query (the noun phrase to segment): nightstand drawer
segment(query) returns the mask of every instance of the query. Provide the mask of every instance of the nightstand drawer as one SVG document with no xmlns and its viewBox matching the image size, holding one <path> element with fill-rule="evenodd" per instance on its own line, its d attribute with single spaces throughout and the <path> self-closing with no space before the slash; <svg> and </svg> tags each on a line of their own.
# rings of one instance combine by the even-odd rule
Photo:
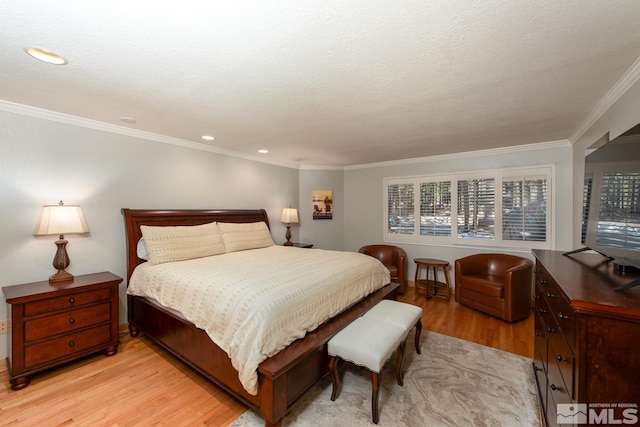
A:
<svg viewBox="0 0 640 427">
<path fill-rule="evenodd" d="M 62 297 L 58 297 L 27 303 L 25 305 L 25 316 L 32 316 L 45 313 L 61 310 L 99 301 L 109 300 L 111 296 L 110 289 L 106 288 L 87 292 L 75 293 L 75 294 Z"/>
<path fill-rule="evenodd" d="M 109 321 L 110 319 L 110 303 L 103 303 L 98 305 L 75 310 L 27 321 L 25 323 L 25 342 L 28 342 L 75 330 L 89 326 Z"/>
<path fill-rule="evenodd" d="M 57 359 L 66 357 L 110 342 L 112 338 L 110 333 L 111 325 L 107 324 L 98 327 L 65 336 L 25 347 L 25 368 L 28 369 Z"/>
</svg>

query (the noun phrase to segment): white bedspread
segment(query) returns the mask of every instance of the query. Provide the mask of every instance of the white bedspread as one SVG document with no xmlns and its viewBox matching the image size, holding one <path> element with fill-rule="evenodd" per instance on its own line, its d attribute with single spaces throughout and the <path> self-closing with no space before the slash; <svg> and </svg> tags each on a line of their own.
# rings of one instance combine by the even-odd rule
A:
<svg viewBox="0 0 640 427">
<path fill-rule="evenodd" d="M 155 265 L 144 263 L 138 266 L 131 277 L 128 294 L 151 297 L 166 307 L 178 310 L 187 319 L 206 332 L 216 344 L 228 354 L 243 386 L 253 396 L 258 392 L 257 368 L 260 363 L 365 296 L 380 288 L 390 281 L 389 271 L 375 258 L 358 253 L 273 246 L 265 248 L 242 251 L 196 259 Z"/>
</svg>

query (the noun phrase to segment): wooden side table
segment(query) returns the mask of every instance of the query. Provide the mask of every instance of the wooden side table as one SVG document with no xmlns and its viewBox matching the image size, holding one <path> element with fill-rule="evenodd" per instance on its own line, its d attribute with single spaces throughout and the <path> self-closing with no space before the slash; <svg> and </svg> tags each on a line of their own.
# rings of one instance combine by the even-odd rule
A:
<svg viewBox="0 0 640 427">
<path fill-rule="evenodd" d="M 294 242 L 292 246 L 291 244 L 292 247 L 305 248 L 311 248 L 315 245 L 307 243 L 298 243 Z"/>
<path fill-rule="evenodd" d="M 448 301 L 450 298 L 450 284 L 448 274 L 448 269 L 449 263 L 444 260 L 425 258 L 415 258 L 416 267 L 415 280 L 416 292 L 419 285 L 424 285 L 428 299 L 437 296 L 444 298 Z M 439 282 L 437 280 L 437 272 L 436 268 L 442 268 L 444 275 L 445 283 Z M 422 269 L 426 269 L 426 275 L 424 279 L 420 279 L 420 274 Z M 431 270 L 433 274 L 433 279 L 429 280 L 429 273 Z M 434 293 L 430 294 L 430 289 L 432 289 Z M 438 291 L 442 288 L 442 292 Z"/>
<path fill-rule="evenodd" d="M 51 283 L 47 280 L 2 288 L 10 311 L 11 323 L 7 364 L 12 389 L 18 390 L 28 386 L 33 375 L 44 370 L 98 351 L 103 351 L 107 357 L 116 354 L 119 342 L 119 297 L 118 288 L 123 279 L 109 272 L 76 276 L 72 282 Z"/>
</svg>

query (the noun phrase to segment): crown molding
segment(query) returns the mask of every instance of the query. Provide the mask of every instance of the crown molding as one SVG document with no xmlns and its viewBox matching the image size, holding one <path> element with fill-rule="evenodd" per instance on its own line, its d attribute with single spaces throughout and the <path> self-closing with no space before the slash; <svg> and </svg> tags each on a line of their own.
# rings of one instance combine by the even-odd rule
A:
<svg viewBox="0 0 640 427">
<path fill-rule="evenodd" d="M 178 138 L 171 137 L 154 133 L 84 118 L 25 105 L 2 100 L 0 100 L 0 110 L 8 112 L 42 119 L 96 130 L 118 134 L 151 141 L 179 146 L 218 154 L 233 157 L 289 168 L 299 169 L 299 165 L 295 165 L 287 163 L 271 161 L 265 158 L 245 154 Z"/>
<path fill-rule="evenodd" d="M 315 170 L 334 171 L 344 171 L 346 167 L 344 166 L 319 165 L 300 165 L 299 168 L 301 170 Z"/>
<path fill-rule="evenodd" d="M 514 146 L 496 148 L 455 153 L 423 157 L 381 162 L 349 166 L 345 166 L 345 170 L 350 170 L 372 168 L 393 166 L 406 165 L 420 163 L 462 159 L 471 157 L 486 156 L 491 156 L 516 153 L 520 153 L 529 151 L 560 148 L 565 147 L 571 147 L 570 141 L 566 140 L 553 141 L 538 143 L 526 144 Z"/>
<path fill-rule="evenodd" d="M 591 112 L 570 137 L 569 141 L 574 144 L 602 117 L 624 93 L 626 93 L 640 78 L 640 56 L 598 103 Z"/>
</svg>

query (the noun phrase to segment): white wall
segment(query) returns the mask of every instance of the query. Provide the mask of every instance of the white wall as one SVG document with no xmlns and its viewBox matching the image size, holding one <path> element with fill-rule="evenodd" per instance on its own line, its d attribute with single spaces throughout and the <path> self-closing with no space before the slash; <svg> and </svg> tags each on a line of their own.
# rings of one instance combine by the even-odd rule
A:
<svg viewBox="0 0 640 427">
<path fill-rule="evenodd" d="M 356 250 L 364 244 L 383 243 L 384 205 L 383 179 L 389 177 L 399 177 L 429 174 L 439 174 L 524 166 L 555 164 L 556 168 L 555 197 L 552 201 L 555 205 L 556 240 L 556 249 L 570 249 L 572 238 L 570 220 L 572 216 L 572 195 L 573 187 L 571 181 L 573 176 L 572 153 L 571 144 L 567 143 L 537 144 L 535 150 L 530 147 L 525 150 L 493 150 L 453 156 L 441 156 L 431 159 L 427 158 L 411 162 L 399 162 L 375 167 L 351 168 L 345 172 L 345 228 L 344 237 L 346 250 Z M 480 251 L 503 252 L 533 258 L 529 250 L 500 250 L 495 248 L 443 245 L 434 245 L 399 243 L 391 243 L 406 250 L 409 259 L 408 276 L 412 281 L 415 273 L 415 264 L 411 261 L 416 257 L 434 258 L 446 260 L 452 265 L 455 259 Z M 452 271 L 449 279 L 454 280 Z"/>
<path fill-rule="evenodd" d="M 56 204 L 61 200 L 68 204 L 78 204 L 82 206 L 90 231 L 88 236 L 67 235 L 68 251 L 71 261 L 68 271 L 75 275 L 107 270 L 124 277 L 126 273 L 124 224 L 120 208 L 263 208 L 267 210 L 276 244 L 284 242 L 285 228 L 279 221 L 282 208 L 298 200 L 298 170 L 241 159 L 28 116 L 0 111 L 0 236 L 2 243 L 0 247 L 0 287 L 43 280 L 55 272 L 52 264 L 57 236 L 36 237 L 32 235 L 43 204 Z M 120 311 L 121 322 L 126 322 L 125 287 L 124 282 L 121 286 Z M 0 337 L 0 359 L 7 356 L 5 335 Z M 0 320 L 8 317 L 6 304 L 0 302 Z"/>
<path fill-rule="evenodd" d="M 344 243 L 345 215 L 343 182 L 345 173 L 341 170 L 299 170 L 299 201 L 300 225 L 299 231 L 300 241 L 314 244 L 314 248 L 337 250 L 344 250 Z M 331 220 L 313 220 L 312 190 L 331 190 L 333 194 L 333 215 Z"/>
</svg>

